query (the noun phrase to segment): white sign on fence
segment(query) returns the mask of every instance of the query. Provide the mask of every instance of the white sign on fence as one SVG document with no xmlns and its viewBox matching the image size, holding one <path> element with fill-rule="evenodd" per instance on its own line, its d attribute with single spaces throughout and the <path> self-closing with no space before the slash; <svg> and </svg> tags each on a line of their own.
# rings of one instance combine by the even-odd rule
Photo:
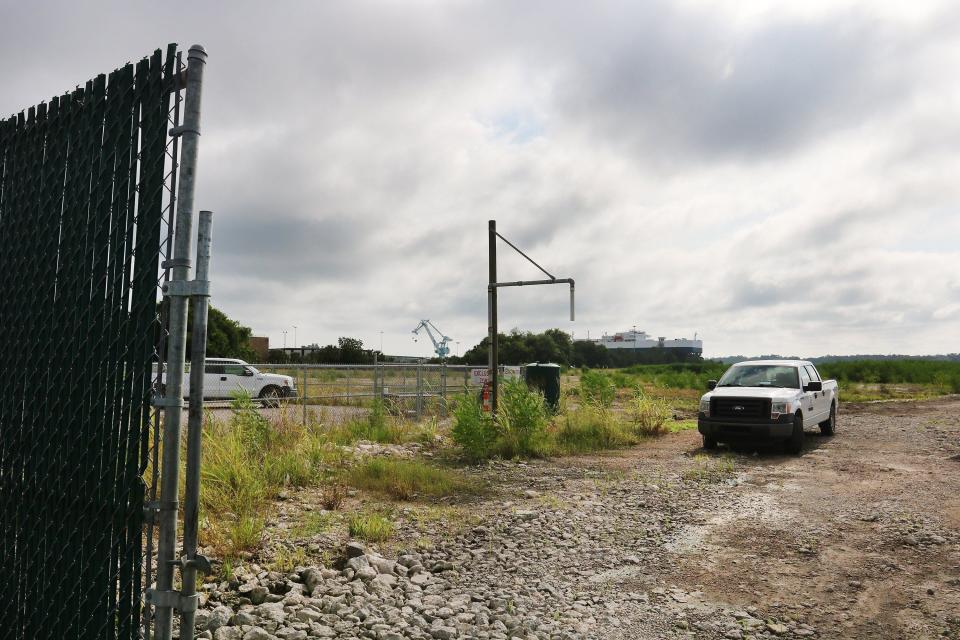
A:
<svg viewBox="0 0 960 640">
<path fill-rule="evenodd" d="M 489 380 L 489 369 L 485 367 L 483 368 L 471 368 L 470 375 L 471 384 L 476 385 L 483 385 Z M 499 366 L 499 375 L 501 379 L 519 379 L 521 374 L 521 367 L 517 366 Z"/>
</svg>

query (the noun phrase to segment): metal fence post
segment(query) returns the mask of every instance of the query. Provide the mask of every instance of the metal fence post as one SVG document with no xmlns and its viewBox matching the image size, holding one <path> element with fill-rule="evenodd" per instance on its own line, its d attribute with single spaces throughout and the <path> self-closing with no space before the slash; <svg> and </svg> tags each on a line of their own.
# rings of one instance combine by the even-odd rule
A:
<svg viewBox="0 0 960 640">
<path fill-rule="evenodd" d="M 418 421 L 422 419 L 423 401 L 423 361 L 419 360 L 417 363 L 416 375 L 416 416 Z"/>
<path fill-rule="evenodd" d="M 445 362 L 441 362 L 441 411 L 441 416 L 446 418 L 447 411 L 446 404 L 447 382 L 447 371 Z"/>
<path fill-rule="evenodd" d="M 209 560 L 197 554 L 200 490 L 204 387 L 204 367 L 206 350 L 209 298 L 209 288 L 208 284 L 212 237 L 212 211 L 200 211 L 198 221 L 197 262 L 195 283 L 199 291 L 192 296 L 193 310 L 189 407 L 187 438 L 187 458 L 185 470 L 184 528 L 183 535 L 182 583 L 181 596 L 189 602 L 196 593 L 197 572 L 209 573 L 210 569 Z M 186 606 L 181 611 L 180 640 L 194 640 L 195 609 Z"/>
<path fill-rule="evenodd" d="M 163 446 L 159 516 L 159 534 L 156 589 L 149 589 L 146 594 L 147 603 L 156 608 L 155 633 L 156 640 L 170 640 L 172 633 L 172 616 L 174 606 L 182 610 L 196 606 L 196 596 L 188 602 L 183 601 L 180 593 L 173 591 L 177 530 L 180 434 L 183 406 L 183 390 L 187 321 L 187 288 L 183 286 L 189 278 L 197 156 L 199 136 L 202 80 L 207 54 L 202 46 L 194 45 L 189 49 L 183 123 L 175 133 L 182 137 L 174 254 L 168 265 L 172 267 L 172 277 L 169 284 L 170 304 L 168 367 L 165 396 L 162 402 L 164 407 Z"/>
<path fill-rule="evenodd" d="M 308 420 L 307 409 L 307 392 L 308 378 L 306 366 L 303 366 L 302 371 L 303 372 L 302 379 L 302 414 L 303 424 L 307 425 Z"/>
</svg>

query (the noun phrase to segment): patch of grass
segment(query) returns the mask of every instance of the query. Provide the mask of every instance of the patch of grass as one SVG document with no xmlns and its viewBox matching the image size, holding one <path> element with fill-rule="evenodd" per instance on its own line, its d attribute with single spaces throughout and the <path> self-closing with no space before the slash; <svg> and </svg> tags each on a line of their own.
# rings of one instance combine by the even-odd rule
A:
<svg viewBox="0 0 960 640">
<path fill-rule="evenodd" d="M 265 520 L 274 500 L 283 489 L 323 483 L 345 463 L 344 453 L 310 427 L 294 422 L 283 414 L 276 420 L 266 420 L 248 396 L 234 399 L 231 418 L 224 423 L 208 417 L 204 427 L 204 456 L 201 485 L 201 509 L 210 543 L 223 557 L 230 558 L 255 548 L 261 543 Z"/>
<path fill-rule="evenodd" d="M 415 547 L 419 550 L 425 551 L 432 550 L 435 546 L 433 542 L 430 538 L 426 537 L 418 537 L 415 543 Z"/>
<path fill-rule="evenodd" d="M 418 495 L 434 498 L 466 493 L 474 493 L 478 491 L 477 484 L 457 472 L 430 465 L 416 460 L 401 460 L 390 458 L 374 458 L 351 468 L 346 475 L 350 484 L 358 488 L 383 494 L 398 500 L 407 500 Z"/>
<path fill-rule="evenodd" d="M 649 397 L 638 390 L 629 407 L 628 412 L 631 428 L 634 434 L 643 437 L 664 435 L 668 430 L 666 423 L 671 416 L 671 411 L 669 406 L 665 401 Z"/>
<path fill-rule="evenodd" d="M 218 577 L 220 581 L 230 581 L 234 579 L 235 575 L 235 568 L 233 560 L 229 558 L 227 558 L 221 563 Z"/>
<path fill-rule="evenodd" d="M 394 525 L 390 520 L 379 514 L 356 514 L 350 518 L 349 525 L 349 533 L 351 537 L 371 542 L 382 542 L 392 537 L 394 530 Z"/>
<path fill-rule="evenodd" d="M 690 419 L 688 420 L 680 420 L 672 421 L 667 424 L 667 428 L 669 432 L 674 433 L 684 431 L 697 429 L 698 425 L 698 420 Z"/>
<path fill-rule="evenodd" d="M 716 457 L 700 454 L 694 456 L 694 466 L 684 471 L 682 475 L 685 480 L 709 483 L 716 483 L 724 481 L 735 472 L 735 465 L 733 457 L 728 455 Z"/>
<path fill-rule="evenodd" d="M 556 510 L 564 510 L 566 507 L 566 503 L 559 497 L 553 494 L 544 494 L 539 497 L 538 500 L 545 508 Z"/>
<path fill-rule="evenodd" d="M 307 512 L 304 518 L 293 530 L 294 535 L 301 538 L 310 538 L 319 534 L 329 532 L 333 527 L 336 521 L 336 516 L 328 511 L 320 512 Z"/>
<path fill-rule="evenodd" d="M 273 560 L 268 564 L 268 569 L 282 573 L 290 573 L 297 567 L 309 564 L 309 559 L 305 551 L 302 547 L 289 547 L 282 545 L 274 549 Z"/>
<path fill-rule="evenodd" d="M 556 426 L 550 433 L 553 443 L 552 452 L 566 454 L 584 453 L 626 446 L 637 443 L 638 439 L 626 429 L 624 424 L 611 409 L 600 404 L 586 403 L 574 409 L 566 411 L 559 417 Z"/>
<path fill-rule="evenodd" d="M 437 431 L 436 421 L 428 421 L 421 423 L 412 422 L 390 414 L 383 400 L 375 399 L 369 413 L 364 416 L 356 416 L 327 430 L 327 438 L 340 445 L 349 445 L 360 440 L 389 444 L 400 444 L 412 442 L 418 442 L 426 444 L 432 443 Z"/>
</svg>

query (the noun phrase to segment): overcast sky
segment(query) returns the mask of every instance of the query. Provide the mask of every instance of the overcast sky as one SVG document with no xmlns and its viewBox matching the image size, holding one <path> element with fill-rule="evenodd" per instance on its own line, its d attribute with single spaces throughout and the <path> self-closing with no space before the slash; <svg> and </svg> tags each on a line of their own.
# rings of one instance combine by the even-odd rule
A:
<svg viewBox="0 0 960 640">
<path fill-rule="evenodd" d="M 0 114 L 13 113 L 171 42 L 204 44 L 210 54 L 205 80 L 197 205 L 214 211 L 213 304 L 279 345 L 285 328 L 301 342 L 328 343 L 349 335 L 392 353 L 430 354 L 430 346 L 409 334 L 420 318 L 430 318 L 465 350 L 486 334 L 487 219 L 553 273 L 577 280 L 577 322 L 568 321 L 564 286 L 504 290 L 500 297 L 501 327 L 537 331 L 556 326 L 581 337 L 637 327 L 660 337 L 703 337 L 705 355 L 960 352 L 960 6 L 955 2 L 821 2 L 721 1 L 309 2 L 97 3 L 0 1 Z M 501 248 L 502 279 L 538 278 L 539 273 Z"/>
</svg>

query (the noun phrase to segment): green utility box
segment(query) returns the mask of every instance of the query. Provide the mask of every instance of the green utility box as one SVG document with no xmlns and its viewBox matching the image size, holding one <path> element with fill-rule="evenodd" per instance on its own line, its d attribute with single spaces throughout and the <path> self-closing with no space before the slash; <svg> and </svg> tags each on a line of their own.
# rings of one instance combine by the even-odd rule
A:
<svg viewBox="0 0 960 640">
<path fill-rule="evenodd" d="M 555 411 L 559 408 L 560 394 L 560 377 L 561 369 L 560 365 L 551 363 L 531 363 L 526 365 L 524 369 L 525 380 L 529 388 L 538 390 L 543 393 L 547 405 Z"/>
</svg>

